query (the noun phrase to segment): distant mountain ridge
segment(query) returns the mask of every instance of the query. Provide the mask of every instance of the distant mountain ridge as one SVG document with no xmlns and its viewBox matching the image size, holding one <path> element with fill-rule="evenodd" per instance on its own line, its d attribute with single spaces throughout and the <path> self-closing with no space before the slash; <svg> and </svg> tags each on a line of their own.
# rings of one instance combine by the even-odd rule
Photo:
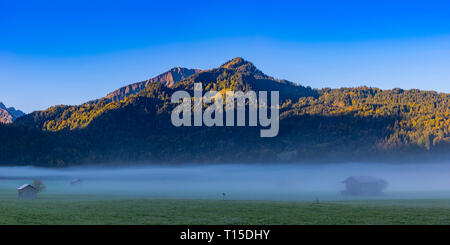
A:
<svg viewBox="0 0 450 245">
<path fill-rule="evenodd" d="M 201 71 L 202 70 L 196 69 L 191 69 L 179 67 L 175 67 L 168 71 L 153 78 L 140 82 L 131 84 L 118 89 L 108 94 L 105 98 L 113 101 L 117 101 L 122 100 L 128 96 L 136 94 L 146 87 L 151 83 L 159 82 L 169 87 L 174 85 L 175 83 L 184 79 L 192 75 Z"/>
<path fill-rule="evenodd" d="M 25 115 L 25 113 L 19 110 L 17 110 L 13 107 L 11 107 L 7 108 L 1 101 L 0 104 L 0 123 L 7 124 L 9 124 L 13 122 L 18 118 L 24 115 Z"/>
</svg>

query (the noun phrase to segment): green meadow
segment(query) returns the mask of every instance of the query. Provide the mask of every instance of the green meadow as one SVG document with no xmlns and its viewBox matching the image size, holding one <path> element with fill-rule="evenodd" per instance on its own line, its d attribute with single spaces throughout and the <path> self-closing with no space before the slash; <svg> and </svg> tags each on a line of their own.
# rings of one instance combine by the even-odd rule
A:
<svg viewBox="0 0 450 245">
<path fill-rule="evenodd" d="M 143 225 L 239 225 L 243 224 L 256 225 L 389 225 L 446 225 L 450 224 L 450 200 L 367 200 L 329 201 L 317 203 L 304 201 L 259 201 L 209 200 L 145 199 L 125 197 L 73 196 L 42 194 L 35 200 L 18 200 L 14 192 L 8 191 L 0 191 L 0 224 L 7 225 L 23 224 L 30 225 L 104 225 L 132 225 L 136 224 Z"/>
</svg>

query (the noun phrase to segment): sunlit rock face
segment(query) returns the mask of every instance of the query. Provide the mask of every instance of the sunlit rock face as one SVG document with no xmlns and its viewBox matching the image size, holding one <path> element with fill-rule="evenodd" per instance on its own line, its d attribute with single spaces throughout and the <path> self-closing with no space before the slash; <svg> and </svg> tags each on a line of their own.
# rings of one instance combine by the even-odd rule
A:
<svg viewBox="0 0 450 245">
<path fill-rule="evenodd" d="M 17 110 L 13 107 L 11 107 L 7 108 L 1 101 L 0 104 L 0 123 L 6 124 L 10 124 L 11 123 L 16 119 L 22 116 L 26 114 L 19 110 Z"/>
</svg>

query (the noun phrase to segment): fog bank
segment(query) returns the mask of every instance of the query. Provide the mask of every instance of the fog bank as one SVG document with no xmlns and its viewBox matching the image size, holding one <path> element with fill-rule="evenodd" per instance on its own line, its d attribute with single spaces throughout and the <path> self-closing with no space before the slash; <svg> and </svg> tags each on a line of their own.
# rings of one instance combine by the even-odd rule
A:
<svg viewBox="0 0 450 245">
<path fill-rule="evenodd" d="M 36 178 L 41 179 L 48 188 L 42 195 L 48 197 L 89 195 L 98 198 L 114 197 L 129 198 L 168 198 L 209 199 L 218 200 L 222 199 L 222 193 L 226 193 L 226 199 L 231 200 L 313 200 L 317 197 L 322 200 L 375 199 L 430 198 L 450 198 L 450 164 L 367 164 L 350 163 L 346 164 L 300 164 L 246 165 L 240 164 L 218 165 L 147 166 L 123 167 L 92 167 L 57 169 L 51 169 L 31 167 L 0 167 L 0 193 L 15 193 L 20 185 L 30 183 Z M 340 191 L 344 190 L 345 185 L 341 182 L 350 176 L 372 176 L 384 179 L 389 183 L 384 195 L 372 197 L 350 197 L 340 195 Z M 81 179 L 82 183 L 74 185 L 69 183 L 75 179 Z"/>
</svg>

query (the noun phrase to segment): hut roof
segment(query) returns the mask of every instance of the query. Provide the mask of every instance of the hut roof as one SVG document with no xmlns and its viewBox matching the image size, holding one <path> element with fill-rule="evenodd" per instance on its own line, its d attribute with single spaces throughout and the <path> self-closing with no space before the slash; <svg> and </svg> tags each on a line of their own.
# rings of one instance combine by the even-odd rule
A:
<svg viewBox="0 0 450 245">
<path fill-rule="evenodd" d="M 349 181 L 352 181 L 360 183 L 374 183 L 379 181 L 380 179 L 375 177 L 369 176 L 350 176 L 352 177 L 348 177 L 346 180 L 342 181 L 345 183 Z"/>
<path fill-rule="evenodd" d="M 35 187 L 30 184 L 25 184 L 21 186 L 17 189 L 20 190 L 24 189 L 28 187 L 32 187 L 33 189 L 37 189 Z"/>
</svg>

